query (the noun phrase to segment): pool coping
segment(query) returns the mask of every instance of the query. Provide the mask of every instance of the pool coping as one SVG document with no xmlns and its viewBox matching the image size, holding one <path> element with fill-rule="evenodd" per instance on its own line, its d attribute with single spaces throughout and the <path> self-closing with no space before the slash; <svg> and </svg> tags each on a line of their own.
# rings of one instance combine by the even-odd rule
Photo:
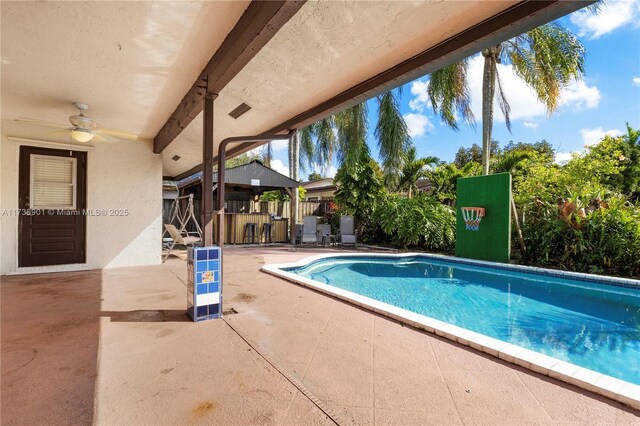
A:
<svg viewBox="0 0 640 426">
<path fill-rule="evenodd" d="M 462 344 L 536 372 L 562 381 L 623 403 L 636 409 L 640 409 L 640 386 L 552 357 L 426 316 L 419 314 L 349 291 L 300 276 L 282 269 L 287 268 L 301 267 L 322 259 L 340 257 L 361 257 L 365 258 L 378 257 L 421 257 L 477 266 L 483 266 L 560 277 L 571 277 L 580 280 L 626 287 L 640 288 L 640 281 L 630 279 L 609 277 L 580 273 L 559 271 L 527 266 L 506 264 L 425 253 L 370 253 L 364 254 L 352 253 L 331 253 L 307 257 L 291 263 L 265 265 L 260 269 L 267 273 L 332 296 L 417 328 Z"/>
</svg>

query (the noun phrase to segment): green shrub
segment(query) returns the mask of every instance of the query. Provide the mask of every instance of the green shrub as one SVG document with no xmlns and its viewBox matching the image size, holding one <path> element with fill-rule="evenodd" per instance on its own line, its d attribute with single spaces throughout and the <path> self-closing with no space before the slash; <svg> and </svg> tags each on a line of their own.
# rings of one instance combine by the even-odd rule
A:
<svg viewBox="0 0 640 426">
<path fill-rule="evenodd" d="M 539 204 L 537 212 L 531 213 L 523 224 L 523 232 L 527 250 L 525 261 L 530 264 L 554 267 L 574 271 L 593 273 L 634 276 L 640 276 L 640 207 L 627 203 L 622 197 L 615 195 L 609 197 L 600 207 L 591 210 L 587 207 L 583 214 L 579 211 L 584 206 L 577 197 L 569 200 L 575 205 L 575 211 L 566 216 L 560 215 L 557 203 Z"/>
<path fill-rule="evenodd" d="M 446 251 L 452 251 L 455 241 L 455 211 L 451 208 L 441 204 L 432 197 L 424 194 L 420 194 L 412 198 L 404 198 L 398 195 L 390 195 L 380 200 L 371 218 L 367 231 L 369 238 L 374 239 L 404 248 L 409 247 L 418 247 L 431 250 Z"/>
</svg>

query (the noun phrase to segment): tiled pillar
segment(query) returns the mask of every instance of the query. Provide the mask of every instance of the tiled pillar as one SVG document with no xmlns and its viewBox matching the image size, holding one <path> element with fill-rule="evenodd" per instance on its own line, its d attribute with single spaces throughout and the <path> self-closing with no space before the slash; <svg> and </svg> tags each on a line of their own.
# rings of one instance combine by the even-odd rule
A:
<svg viewBox="0 0 640 426">
<path fill-rule="evenodd" d="M 188 281 L 187 285 L 188 291 L 187 312 L 190 318 L 194 321 L 200 321 L 208 319 L 219 318 L 222 311 L 220 265 L 220 247 L 189 247 L 188 252 Z"/>
</svg>

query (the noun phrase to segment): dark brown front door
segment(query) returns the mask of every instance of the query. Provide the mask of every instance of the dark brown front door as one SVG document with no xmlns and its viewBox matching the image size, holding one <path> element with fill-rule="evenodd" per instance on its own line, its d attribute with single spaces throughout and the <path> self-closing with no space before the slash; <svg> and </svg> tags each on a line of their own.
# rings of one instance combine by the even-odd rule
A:
<svg viewBox="0 0 640 426">
<path fill-rule="evenodd" d="M 86 198 L 86 152 L 28 147 L 21 147 L 19 165 L 19 267 L 85 263 L 85 220 Z"/>
</svg>

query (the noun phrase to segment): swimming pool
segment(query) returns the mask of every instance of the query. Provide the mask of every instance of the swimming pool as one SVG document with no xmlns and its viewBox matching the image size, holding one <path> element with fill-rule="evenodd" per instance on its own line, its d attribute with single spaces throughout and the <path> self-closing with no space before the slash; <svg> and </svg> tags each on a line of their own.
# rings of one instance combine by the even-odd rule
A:
<svg viewBox="0 0 640 426">
<path fill-rule="evenodd" d="M 584 376 L 590 371 L 602 373 L 586 381 L 604 383 L 602 374 L 620 380 L 615 384 L 626 383 L 636 385 L 629 388 L 635 397 L 640 385 L 640 281 L 622 280 L 484 262 L 457 259 L 441 256 L 413 255 L 348 255 L 317 258 L 291 265 L 276 265 L 264 269 L 291 280 L 314 286 L 333 294 L 384 313 L 384 308 L 402 318 L 435 320 L 434 332 L 444 335 L 454 332 L 455 336 L 444 336 L 468 344 L 477 335 L 490 337 L 492 350 L 484 350 L 508 360 L 520 354 L 531 361 L 531 351 L 541 355 L 538 360 L 559 361 L 550 370 L 562 370 L 571 377 L 578 371 Z"/>
</svg>

